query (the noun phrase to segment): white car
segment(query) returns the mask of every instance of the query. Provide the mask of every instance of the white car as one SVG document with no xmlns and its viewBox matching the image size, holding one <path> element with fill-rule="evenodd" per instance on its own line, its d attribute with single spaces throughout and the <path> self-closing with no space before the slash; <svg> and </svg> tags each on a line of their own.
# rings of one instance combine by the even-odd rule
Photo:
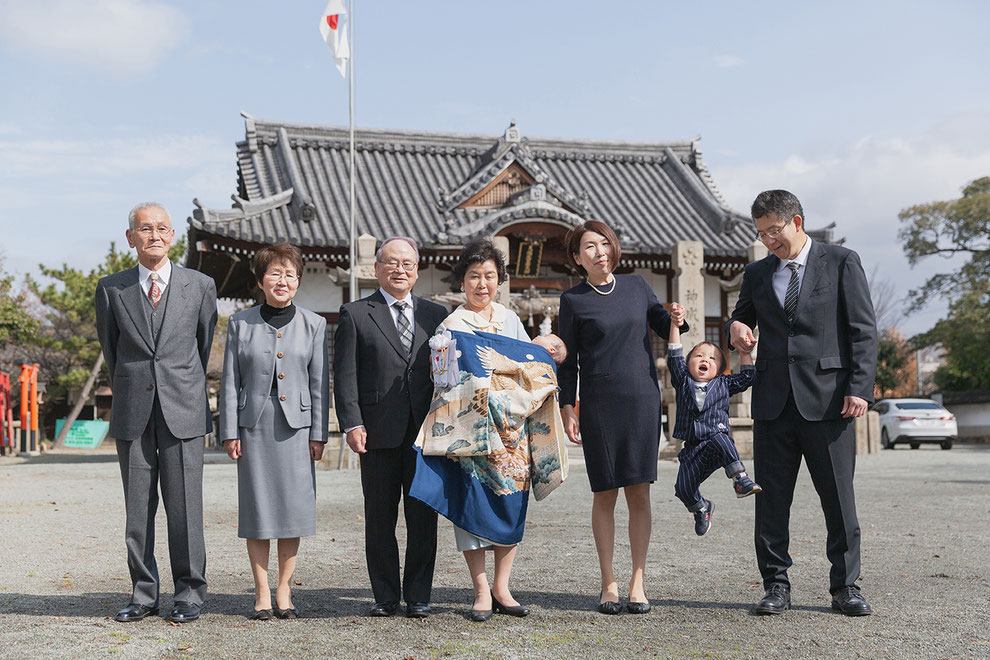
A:
<svg viewBox="0 0 990 660">
<path fill-rule="evenodd" d="M 885 399 L 875 403 L 872 409 L 879 413 L 879 423 L 881 430 L 881 443 L 884 448 L 891 449 L 898 443 L 907 444 L 913 449 L 918 449 L 921 443 L 938 443 L 944 451 L 950 449 L 958 434 L 957 422 L 953 414 L 934 401 L 927 399 Z"/>
</svg>

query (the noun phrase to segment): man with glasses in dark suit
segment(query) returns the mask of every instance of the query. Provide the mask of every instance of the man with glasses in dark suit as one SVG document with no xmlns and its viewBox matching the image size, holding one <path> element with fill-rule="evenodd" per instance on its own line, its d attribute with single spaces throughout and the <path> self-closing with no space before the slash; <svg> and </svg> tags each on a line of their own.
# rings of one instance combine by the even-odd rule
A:
<svg viewBox="0 0 990 660">
<path fill-rule="evenodd" d="M 762 192 L 751 206 L 758 237 L 772 254 L 746 267 L 738 301 L 727 326 L 732 347 L 749 352 L 756 345 L 755 328 L 760 334 L 752 401 L 754 425 L 754 476 L 764 490 L 756 499 L 755 538 L 757 559 L 766 593 L 755 609 L 758 614 L 780 614 L 790 607 L 791 599 L 787 570 L 792 564 L 788 551 L 790 506 L 802 455 L 819 496 L 827 527 L 826 555 L 831 563 L 830 588 L 833 609 L 850 616 L 870 615 L 872 611 L 856 583 L 860 575 L 860 528 L 856 511 L 853 483 L 855 460 L 855 418 L 865 414 L 873 396 L 877 354 L 877 329 L 867 280 L 857 254 L 849 249 L 812 240 L 805 230 L 803 209 L 796 196 L 782 189 Z"/>
<path fill-rule="evenodd" d="M 381 288 L 368 297 L 342 305 L 335 337 L 334 374 L 334 400 L 338 418 L 350 448 L 360 455 L 362 488 L 365 502 L 366 559 L 375 602 L 368 616 L 393 616 L 402 600 L 406 601 L 406 617 L 421 618 L 428 616 L 436 552 L 437 512 L 408 494 L 417 463 L 412 444 L 427 414 L 433 390 L 430 373 L 428 340 L 447 315 L 446 308 L 410 294 L 418 278 L 419 253 L 416 243 L 408 237 L 393 237 L 384 241 L 376 254 L 375 273 Z M 398 546 L 395 535 L 400 498 L 403 503 L 407 531 L 404 576 L 400 583 Z"/>
</svg>

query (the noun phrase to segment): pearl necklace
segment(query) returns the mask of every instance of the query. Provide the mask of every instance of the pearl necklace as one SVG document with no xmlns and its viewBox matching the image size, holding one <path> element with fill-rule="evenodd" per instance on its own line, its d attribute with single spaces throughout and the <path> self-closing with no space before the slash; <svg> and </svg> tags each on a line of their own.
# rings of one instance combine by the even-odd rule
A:
<svg viewBox="0 0 990 660">
<path fill-rule="evenodd" d="M 605 296 L 609 295 L 615 290 L 616 280 L 613 276 L 612 286 L 607 292 L 600 290 L 587 279 L 585 280 L 588 284 L 594 291 L 600 295 Z"/>
</svg>

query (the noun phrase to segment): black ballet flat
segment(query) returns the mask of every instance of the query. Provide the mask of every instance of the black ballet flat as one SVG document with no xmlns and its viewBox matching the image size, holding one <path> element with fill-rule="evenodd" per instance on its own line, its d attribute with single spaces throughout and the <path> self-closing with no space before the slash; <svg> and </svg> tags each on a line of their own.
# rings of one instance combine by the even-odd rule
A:
<svg viewBox="0 0 990 660">
<path fill-rule="evenodd" d="M 651 604 L 648 602 L 635 602 L 629 601 L 626 605 L 626 610 L 632 614 L 648 614 L 651 610 Z"/>
<path fill-rule="evenodd" d="M 299 614 L 298 608 L 294 607 L 283 609 L 276 606 L 273 606 L 275 616 L 280 619 L 294 619 L 298 618 Z"/>
<path fill-rule="evenodd" d="M 523 617 L 528 616 L 530 612 L 529 608 L 521 605 L 513 606 L 508 606 L 504 605 L 498 601 L 492 591 L 491 596 L 493 607 L 493 612 L 518 617 Z"/>
<path fill-rule="evenodd" d="M 251 620 L 267 621 L 273 619 L 273 609 L 268 608 L 266 609 L 258 610 L 254 610 L 252 615 L 248 617 Z"/>
<path fill-rule="evenodd" d="M 493 614 L 493 610 L 477 610 L 471 609 L 469 616 L 470 620 L 476 622 L 484 622 L 490 619 Z"/>
<path fill-rule="evenodd" d="M 611 601 L 604 602 L 600 602 L 597 608 L 600 613 L 608 615 L 616 615 L 622 612 L 622 606 L 619 602 Z M 600 599 L 602 597 L 604 592 L 602 591 L 600 595 Z"/>
</svg>

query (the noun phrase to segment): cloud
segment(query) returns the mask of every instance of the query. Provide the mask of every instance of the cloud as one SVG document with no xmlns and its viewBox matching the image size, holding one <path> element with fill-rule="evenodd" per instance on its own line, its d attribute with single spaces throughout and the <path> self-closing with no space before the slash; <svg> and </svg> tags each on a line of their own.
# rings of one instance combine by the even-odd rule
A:
<svg viewBox="0 0 990 660">
<path fill-rule="evenodd" d="M 144 0 L 7 0 L 0 4 L 0 40 L 8 49 L 83 65 L 117 74 L 134 74 L 152 69 L 188 32 L 187 20 L 180 10 L 163 3 Z"/>
<path fill-rule="evenodd" d="M 168 170 L 184 170 L 197 163 L 216 159 L 222 154 L 226 162 L 232 159 L 232 147 L 213 137 L 175 135 L 150 138 L 66 139 L 35 138 L 29 139 L 0 139 L 0 180 L 61 177 L 92 179 L 105 179 L 121 175 Z"/>
<path fill-rule="evenodd" d="M 897 235 L 900 225 L 897 212 L 915 204 L 960 197 L 962 186 L 976 178 L 990 175 L 990 114 L 957 115 L 916 136 L 882 138 L 866 136 L 850 144 L 837 145 L 825 153 L 795 153 L 780 161 L 748 164 L 720 168 L 713 174 L 725 198 L 734 209 L 747 213 L 753 198 L 760 190 L 784 187 L 799 196 L 806 213 L 809 227 L 816 228 L 835 222 L 835 236 L 846 238 L 846 245 L 860 253 L 867 273 L 877 266 L 879 276 L 894 281 L 899 297 L 922 284 L 932 273 L 953 271 L 956 264 L 932 257 L 910 268 Z M 915 332 L 930 328 L 935 319 L 921 317 L 907 320 L 907 330 Z"/>
<path fill-rule="evenodd" d="M 734 55 L 721 55 L 715 57 L 714 61 L 717 67 L 722 68 L 730 68 L 739 66 L 744 63 L 741 57 Z"/>
<path fill-rule="evenodd" d="M 40 200 L 93 206 L 130 199 L 137 194 L 173 198 L 186 203 L 195 195 L 207 202 L 227 200 L 237 185 L 232 174 L 233 148 L 219 139 L 196 135 L 171 135 L 151 138 L 144 137 L 100 139 L 0 138 L 0 213 L 23 213 L 37 207 Z"/>
</svg>

